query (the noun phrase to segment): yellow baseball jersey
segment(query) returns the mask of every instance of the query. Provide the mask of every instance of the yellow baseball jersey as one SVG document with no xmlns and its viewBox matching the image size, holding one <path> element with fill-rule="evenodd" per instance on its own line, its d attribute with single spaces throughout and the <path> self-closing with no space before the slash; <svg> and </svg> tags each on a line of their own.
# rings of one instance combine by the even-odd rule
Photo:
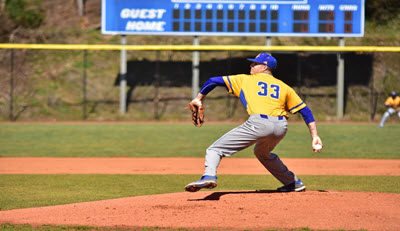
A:
<svg viewBox="0 0 400 231">
<path fill-rule="evenodd" d="M 228 93 L 232 94 L 240 98 L 249 115 L 256 114 L 261 114 L 273 116 L 282 116 L 289 117 L 287 111 L 293 114 L 305 107 L 306 105 L 292 88 L 280 80 L 268 74 L 262 73 L 256 73 L 258 74 L 248 75 L 244 74 L 227 76 L 223 76 L 223 79 L 227 88 Z"/>
<path fill-rule="evenodd" d="M 400 106 L 400 97 L 398 96 L 397 95 L 394 99 L 391 97 L 387 98 L 386 102 L 385 100 L 385 105 L 389 106 L 387 105 L 389 105 L 395 109 L 398 109 Z"/>
</svg>

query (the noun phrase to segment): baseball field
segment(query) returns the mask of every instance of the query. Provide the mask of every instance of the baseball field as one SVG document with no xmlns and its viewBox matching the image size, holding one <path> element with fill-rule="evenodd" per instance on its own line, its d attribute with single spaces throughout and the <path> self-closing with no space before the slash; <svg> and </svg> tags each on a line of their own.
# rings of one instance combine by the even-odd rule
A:
<svg viewBox="0 0 400 231">
<path fill-rule="evenodd" d="M 319 134 L 325 144 L 321 153 L 312 152 L 308 128 L 302 123 L 289 123 L 289 130 L 284 140 L 274 150 L 307 186 L 307 192 L 291 193 L 279 193 L 274 190 L 282 185 L 267 172 L 253 155 L 251 148 L 242 151 L 231 157 L 223 159 L 218 171 L 218 187 L 212 190 L 205 190 L 195 193 L 184 192 L 184 185 L 200 178 L 203 171 L 205 149 L 224 133 L 238 125 L 231 123 L 207 123 L 199 129 L 188 123 L 1 123 L 0 129 L 0 230 L 7 230 L 400 230 L 400 148 L 398 144 L 399 124 L 389 123 L 381 130 L 376 124 L 330 123 L 318 124 Z"/>
</svg>

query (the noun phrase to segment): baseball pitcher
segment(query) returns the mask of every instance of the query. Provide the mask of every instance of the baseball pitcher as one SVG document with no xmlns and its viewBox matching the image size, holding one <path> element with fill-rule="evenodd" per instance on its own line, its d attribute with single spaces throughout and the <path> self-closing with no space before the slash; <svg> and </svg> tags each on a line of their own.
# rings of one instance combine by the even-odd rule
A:
<svg viewBox="0 0 400 231">
<path fill-rule="evenodd" d="M 320 152 L 323 144 L 317 132 L 315 120 L 311 111 L 292 88 L 280 80 L 273 76 L 273 71 L 277 65 L 277 60 L 272 56 L 261 52 L 255 59 L 247 59 L 252 62 L 250 66 L 250 74 L 244 74 L 216 77 L 210 78 L 202 87 L 196 98 L 192 100 L 189 106 L 192 112 L 193 123 L 197 126 L 201 126 L 204 121 L 204 109 L 202 103 L 207 94 L 217 86 L 222 86 L 226 88 L 227 92 L 238 97 L 249 114 L 249 118 L 246 122 L 230 131 L 217 140 L 206 150 L 205 165 L 205 170 L 203 175 L 200 180 L 191 183 L 185 186 L 185 190 L 191 192 L 195 192 L 205 188 L 211 189 L 217 187 L 217 169 L 222 158 L 233 155 L 237 152 L 255 144 L 254 153 L 257 158 L 266 169 L 284 185 L 276 190 L 283 192 L 298 191 L 303 191 L 306 187 L 300 179 L 298 179 L 294 173 L 290 171 L 277 155 L 271 152 L 275 147 L 284 137 L 287 131 L 287 126 L 288 112 L 293 114 L 299 112 L 302 116 L 309 129 L 312 139 L 311 144 L 314 152 Z"/>
</svg>

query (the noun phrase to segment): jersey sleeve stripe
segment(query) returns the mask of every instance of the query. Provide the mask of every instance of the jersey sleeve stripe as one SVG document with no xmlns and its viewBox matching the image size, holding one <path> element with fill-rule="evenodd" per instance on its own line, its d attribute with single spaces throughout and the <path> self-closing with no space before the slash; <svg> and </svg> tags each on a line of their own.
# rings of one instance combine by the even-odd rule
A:
<svg viewBox="0 0 400 231">
<path fill-rule="evenodd" d="M 234 91 L 230 80 L 229 76 L 225 77 L 227 78 L 229 85 L 230 90 L 231 89 L 233 95 L 234 93 Z"/>
<path fill-rule="evenodd" d="M 298 105 L 290 109 L 289 108 L 289 112 L 291 112 L 292 114 L 292 110 L 293 110 L 299 107 L 305 103 L 303 102 Z"/>
</svg>

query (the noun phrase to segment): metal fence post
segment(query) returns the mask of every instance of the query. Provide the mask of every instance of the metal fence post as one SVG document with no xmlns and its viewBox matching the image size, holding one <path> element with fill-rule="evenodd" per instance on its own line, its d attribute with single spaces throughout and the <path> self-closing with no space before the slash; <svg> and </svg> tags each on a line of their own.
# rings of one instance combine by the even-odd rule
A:
<svg viewBox="0 0 400 231">
<path fill-rule="evenodd" d="M 86 120 L 87 118 L 87 71 L 87 52 L 88 54 L 87 50 L 84 50 L 83 63 L 83 98 L 83 120 Z"/>
<path fill-rule="evenodd" d="M 343 119 L 344 115 L 344 68 L 344 61 L 343 54 L 340 53 L 342 52 L 338 52 L 337 57 L 338 62 L 337 71 L 337 118 L 339 119 Z M 342 47 L 344 46 L 344 38 L 340 37 L 339 40 L 339 46 Z"/>
<path fill-rule="evenodd" d="M 9 113 L 9 117 L 10 121 L 14 121 L 15 120 L 13 112 L 15 110 L 13 109 L 14 103 L 14 49 L 11 49 L 10 64 L 10 98 Z"/>
<path fill-rule="evenodd" d="M 192 70 L 192 99 L 196 98 L 197 95 L 199 91 L 199 68 L 200 58 L 199 51 L 193 51 Z M 198 36 L 194 36 L 194 38 L 193 45 L 198 46 L 199 44 L 199 40 Z"/>
<path fill-rule="evenodd" d="M 125 114 L 126 112 L 126 90 L 127 82 L 126 78 L 127 72 L 127 62 L 126 53 L 127 53 L 126 49 L 121 49 L 120 66 L 120 114 Z M 126 45 L 126 37 L 127 36 L 123 35 L 121 37 L 121 45 Z"/>
</svg>

